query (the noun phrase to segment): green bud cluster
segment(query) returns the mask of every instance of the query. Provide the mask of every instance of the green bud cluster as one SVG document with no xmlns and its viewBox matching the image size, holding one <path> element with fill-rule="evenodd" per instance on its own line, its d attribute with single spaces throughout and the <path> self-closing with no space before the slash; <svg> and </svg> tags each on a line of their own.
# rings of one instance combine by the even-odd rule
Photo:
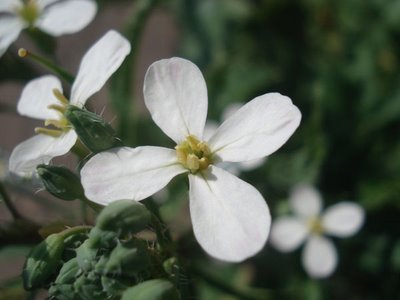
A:
<svg viewBox="0 0 400 300">
<path fill-rule="evenodd" d="M 94 153 L 96 153 L 107 150 L 114 147 L 122 146 L 122 142 L 117 136 L 115 130 L 97 114 L 91 112 L 72 105 L 70 105 L 65 112 L 64 115 L 76 132 L 83 144 Z"/>
<path fill-rule="evenodd" d="M 91 228 L 85 227 L 74 227 L 47 237 L 43 242 L 33 249 L 26 262 L 24 269 L 24 285 L 26 289 L 48 288 L 50 299 L 70 300 L 89 299 L 155 299 L 179 299 L 177 290 L 172 283 L 166 280 L 149 280 L 159 275 L 159 270 L 162 266 L 154 266 L 162 260 L 154 258 L 155 249 L 149 248 L 148 243 L 133 236 L 148 227 L 152 219 L 151 213 L 140 203 L 128 200 L 120 200 L 106 207 L 99 215 L 95 226 Z"/>
</svg>

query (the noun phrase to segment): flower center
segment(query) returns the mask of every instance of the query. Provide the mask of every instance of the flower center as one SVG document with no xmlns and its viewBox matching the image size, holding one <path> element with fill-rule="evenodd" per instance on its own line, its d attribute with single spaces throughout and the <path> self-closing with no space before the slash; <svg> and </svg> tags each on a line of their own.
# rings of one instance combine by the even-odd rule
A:
<svg viewBox="0 0 400 300">
<path fill-rule="evenodd" d="M 68 99 L 57 89 L 53 89 L 53 93 L 59 102 L 59 104 L 52 104 L 47 107 L 55 111 L 60 114 L 58 119 L 46 119 L 44 124 L 46 128 L 40 127 L 35 128 L 35 132 L 39 134 L 43 134 L 48 135 L 54 137 L 59 137 L 64 133 L 71 129 L 71 125 L 64 115 L 65 111 L 66 111 L 69 104 Z"/>
<path fill-rule="evenodd" d="M 308 226 L 311 233 L 318 235 L 322 234 L 324 231 L 324 230 L 321 219 L 317 217 L 315 217 L 308 220 Z"/>
<path fill-rule="evenodd" d="M 37 19 L 39 15 L 39 8 L 36 0 L 24 0 L 24 5 L 20 8 L 18 8 L 17 13 L 23 20 L 27 22 L 29 26 L 32 26 Z"/>
<path fill-rule="evenodd" d="M 203 141 L 201 141 L 194 136 L 190 134 L 183 142 L 175 147 L 178 159 L 179 162 L 192 173 L 207 169 L 210 164 L 212 164 L 212 155 L 208 145 Z"/>
</svg>

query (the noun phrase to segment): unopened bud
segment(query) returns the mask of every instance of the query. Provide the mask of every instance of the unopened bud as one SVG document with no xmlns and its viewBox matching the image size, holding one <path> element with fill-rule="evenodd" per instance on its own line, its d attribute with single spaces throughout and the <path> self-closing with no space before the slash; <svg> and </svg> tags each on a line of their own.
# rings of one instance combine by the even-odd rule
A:
<svg viewBox="0 0 400 300">
<path fill-rule="evenodd" d="M 87 271 L 91 270 L 94 266 L 96 262 L 96 257 L 98 250 L 97 248 L 92 245 L 92 240 L 88 239 L 80 245 L 76 250 L 76 256 L 77 262 L 79 266 L 82 270 Z"/>
<path fill-rule="evenodd" d="M 61 262 L 61 258 L 64 248 L 64 237 L 59 234 L 51 234 L 31 251 L 25 263 L 22 276 L 23 276 L 24 289 L 29 290 L 34 289 L 42 286 L 46 284 L 48 279 L 54 274 L 57 269 L 57 267 Z"/>
<path fill-rule="evenodd" d="M 78 199 L 83 197 L 84 193 L 79 177 L 68 169 L 64 167 L 59 166 L 55 166 L 45 165 L 42 164 L 37 166 L 37 172 L 47 191 L 53 195 L 63 200 L 73 200 Z"/>
<path fill-rule="evenodd" d="M 148 254 L 146 245 L 144 242 L 136 241 L 129 241 L 131 242 L 122 243 L 118 244 L 112 251 L 104 268 L 104 273 L 108 275 L 120 276 L 121 277 L 128 276 L 133 277 L 138 273 L 150 267 L 150 258 Z"/>
<path fill-rule="evenodd" d="M 141 231 L 145 229 L 151 220 L 151 214 L 144 205 L 138 202 L 130 200 L 120 200 L 112 203 L 103 209 L 99 215 L 97 219 L 96 227 L 102 230 L 107 231 L 112 231 L 117 232 L 121 235 L 131 233 L 133 234 Z"/>
<path fill-rule="evenodd" d="M 81 140 L 85 145 L 89 149 L 93 152 L 96 153 L 115 147 L 122 146 L 122 142 L 117 136 L 115 130 L 111 126 L 111 125 L 104 121 L 101 117 L 96 114 L 80 108 L 70 105 L 64 115 L 72 125 L 75 131 Z"/>
<path fill-rule="evenodd" d="M 121 300 L 129 300 L 133 299 L 138 300 L 178 300 L 179 296 L 178 292 L 174 286 L 170 281 L 162 279 L 155 279 L 146 281 L 126 290 L 123 294 Z"/>
<path fill-rule="evenodd" d="M 64 263 L 64 264 L 60 270 L 58 275 L 54 283 L 57 284 L 71 284 L 75 281 L 80 269 L 76 258 L 74 258 Z"/>
</svg>

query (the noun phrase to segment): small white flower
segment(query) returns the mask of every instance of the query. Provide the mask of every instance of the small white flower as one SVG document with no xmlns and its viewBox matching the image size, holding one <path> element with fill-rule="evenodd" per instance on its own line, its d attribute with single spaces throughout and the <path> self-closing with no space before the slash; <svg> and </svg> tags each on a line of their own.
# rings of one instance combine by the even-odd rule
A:
<svg viewBox="0 0 400 300">
<path fill-rule="evenodd" d="M 10 171 L 21 176 L 31 176 L 38 164 L 47 164 L 54 157 L 67 153 L 73 147 L 78 137 L 63 114 L 69 104 L 80 107 L 84 105 L 88 98 L 101 89 L 110 76 L 116 71 L 130 51 L 130 43 L 116 31 L 109 31 L 87 51 L 81 62 L 79 69 L 71 90 L 71 101 L 68 101 L 62 93 L 61 82 L 55 76 L 49 75 L 30 81 L 23 90 L 17 106 L 19 114 L 33 118 L 45 120 L 45 126 L 52 126 L 45 128 L 35 128 L 37 135 L 17 145 L 11 155 L 9 165 Z"/>
<path fill-rule="evenodd" d="M 324 237 L 324 234 L 340 237 L 348 237 L 354 235 L 361 227 L 364 221 L 364 211 L 361 206 L 350 202 L 341 202 L 330 207 L 321 214 L 322 206 L 321 195 L 313 187 L 306 185 L 300 185 L 293 189 L 289 202 L 295 216 L 280 217 L 275 220 L 272 225 L 270 241 L 274 247 L 283 252 L 289 252 L 295 250 L 304 242 L 306 243 L 302 253 L 302 262 L 305 269 L 310 276 L 314 278 L 325 278 L 332 274 L 337 266 L 338 260 L 336 249 L 329 238 Z"/>
<path fill-rule="evenodd" d="M 10 45 L 16 40 L 23 29 L 29 27 L 36 27 L 45 32 L 53 36 L 58 36 L 77 32 L 87 26 L 93 19 L 97 11 L 97 3 L 93 0 L 70 0 L 66 1 L 56 0 L 0 0 L 0 58 Z"/>
<path fill-rule="evenodd" d="M 190 212 L 195 236 L 205 251 L 215 258 L 227 261 L 241 261 L 257 253 L 264 245 L 270 231 L 270 213 L 265 201 L 260 193 L 252 186 L 213 164 L 222 161 L 240 162 L 263 157 L 272 153 L 283 145 L 299 125 L 301 114 L 288 97 L 275 93 L 266 94 L 256 98 L 245 105 L 221 125 L 210 139 L 203 141 L 203 134 L 208 106 L 206 85 L 200 70 L 190 61 L 179 58 L 172 58 L 156 62 L 150 66 L 146 74 L 144 86 L 145 103 L 154 121 L 178 145 L 173 149 L 149 146 L 133 148 L 123 147 L 97 154 L 82 168 L 81 174 L 86 196 L 90 199 L 104 205 L 119 199 L 131 199 L 139 201 L 150 196 L 164 187 L 177 174 L 188 173 L 190 188 Z"/>
<path fill-rule="evenodd" d="M 261 166 L 265 163 L 267 159 L 266 157 L 256 159 L 247 161 L 237 162 L 220 162 L 217 166 L 233 174 L 238 176 L 241 172 L 246 171 L 250 171 L 255 169 Z M 243 106 L 243 103 L 232 103 L 226 107 L 222 113 L 222 121 L 226 120 Z M 218 124 L 213 121 L 207 121 L 205 125 L 203 136 L 204 140 L 208 140 L 215 133 L 218 128 Z"/>
</svg>

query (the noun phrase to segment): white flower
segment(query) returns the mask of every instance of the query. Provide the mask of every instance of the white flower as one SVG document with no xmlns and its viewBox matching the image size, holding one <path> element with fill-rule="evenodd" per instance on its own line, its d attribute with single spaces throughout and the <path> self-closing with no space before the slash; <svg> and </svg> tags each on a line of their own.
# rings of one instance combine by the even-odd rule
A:
<svg viewBox="0 0 400 300">
<path fill-rule="evenodd" d="M 295 216 L 280 217 L 275 220 L 272 225 L 270 241 L 274 247 L 283 252 L 289 252 L 295 250 L 304 242 L 306 243 L 302 253 L 302 262 L 305 269 L 310 276 L 314 278 L 323 278 L 327 277 L 333 273 L 337 265 L 338 261 L 337 253 L 332 241 L 328 238 L 324 237 L 324 234 L 340 237 L 348 237 L 358 232 L 364 221 L 364 210 L 359 205 L 349 202 L 341 202 L 330 207 L 321 214 L 322 206 L 321 195 L 313 187 L 306 185 L 300 185 L 293 189 L 289 202 Z"/>
<path fill-rule="evenodd" d="M 97 10 L 97 5 L 95 1 L 91 0 L 70 0 L 66 1 L 56 0 L 0 0 L 0 58 L 10 45 L 16 40 L 23 29 L 29 27 L 36 27 L 45 32 L 53 36 L 58 36 L 77 32 L 87 26 L 93 19 Z"/>
<path fill-rule="evenodd" d="M 68 152 L 76 142 L 78 137 L 63 114 L 69 104 L 82 107 L 89 97 L 101 89 L 105 83 L 121 64 L 130 51 L 130 43 L 116 31 L 109 31 L 87 51 L 81 62 L 78 73 L 71 89 L 71 102 L 63 96 L 61 83 L 55 76 L 49 75 L 30 81 L 23 90 L 17 106 L 18 112 L 22 115 L 45 120 L 45 126 L 52 126 L 47 128 L 35 128 L 37 135 L 17 145 L 11 155 L 9 165 L 10 171 L 22 176 L 30 176 L 38 164 L 47 164 L 54 157 L 62 155 Z"/>
<path fill-rule="evenodd" d="M 288 97 L 276 93 L 266 94 L 256 98 L 245 105 L 221 125 L 210 139 L 203 141 L 203 134 L 208 106 L 206 84 L 200 71 L 192 62 L 179 58 L 172 58 L 156 62 L 150 66 L 146 74 L 144 86 L 145 103 L 154 121 L 178 145 L 173 149 L 149 146 L 133 148 L 123 147 L 97 154 L 83 167 L 81 174 L 86 196 L 90 199 L 101 204 L 106 204 L 119 199 L 131 199 L 139 201 L 150 196 L 164 187 L 177 174 L 188 173 L 190 188 L 190 212 L 195 236 L 204 250 L 214 257 L 226 261 L 241 261 L 257 253 L 264 245 L 269 233 L 270 225 L 270 215 L 268 207 L 262 196 L 254 187 L 222 169 L 215 166 L 216 162 L 227 161 L 239 162 L 263 157 L 272 153 L 283 145 L 299 125 L 301 114 Z"/>
<path fill-rule="evenodd" d="M 247 161 L 237 162 L 231 163 L 233 162 L 221 162 L 216 165 L 233 174 L 238 176 L 242 171 L 250 171 L 255 169 L 259 167 L 265 163 L 267 159 L 265 156 L 261 158 L 255 159 Z M 226 120 L 243 106 L 243 103 L 232 103 L 226 107 L 222 113 L 222 121 Z M 218 124 L 213 121 L 207 121 L 205 125 L 203 136 L 204 140 L 208 140 L 215 133 L 218 128 Z"/>
</svg>

